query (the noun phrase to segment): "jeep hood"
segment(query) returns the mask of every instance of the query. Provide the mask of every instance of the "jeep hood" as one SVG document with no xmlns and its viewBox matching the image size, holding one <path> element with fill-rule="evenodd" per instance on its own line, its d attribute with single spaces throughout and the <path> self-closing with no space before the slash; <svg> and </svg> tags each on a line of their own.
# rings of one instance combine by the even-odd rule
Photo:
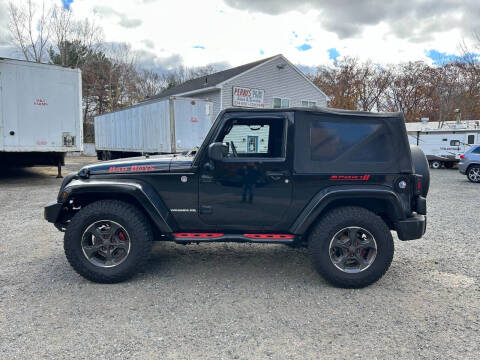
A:
<svg viewBox="0 0 480 360">
<path fill-rule="evenodd" d="M 114 174 L 134 174 L 158 172 L 164 172 L 188 170 L 192 165 L 194 157 L 193 156 L 171 155 L 156 155 L 147 157 L 135 157 L 103 162 L 86 166 L 81 169 L 78 174 L 81 176 L 97 175 Z"/>
</svg>

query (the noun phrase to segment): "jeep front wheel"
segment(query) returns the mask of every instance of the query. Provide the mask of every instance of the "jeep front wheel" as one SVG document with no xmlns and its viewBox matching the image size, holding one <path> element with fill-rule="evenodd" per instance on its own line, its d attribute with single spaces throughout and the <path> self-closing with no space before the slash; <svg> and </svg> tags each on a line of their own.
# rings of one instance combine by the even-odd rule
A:
<svg viewBox="0 0 480 360">
<path fill-rule="evenodd" d="M 152 231 L 146 218 L 137 208 L 128 203 L 114 200 L 103 200 L 89 204 L 76 214 L 67 228 L 64 239 L 64 247 L 67 258 L 72 267 L 82 276 L 92 281 L 102 283 L 116 283 L 127 279 L 134 275 L 146 262 L 150 255 L 152 240 Z"/>
<path fill-rule="evenodd" d="M 333 210 L 328 213 L 316 224 L 309 237 L 309 249 L 313 263 L 319 273 L 328 281 L 336 286 L 347 288 L 358 288 L 368 286 L 382 277 L 388 269 L 393 258 L 394 250 L 393 238 L 388 227 L 381 218 L 368 210 L 358 207 L 341 207 Z"/>
</svg>

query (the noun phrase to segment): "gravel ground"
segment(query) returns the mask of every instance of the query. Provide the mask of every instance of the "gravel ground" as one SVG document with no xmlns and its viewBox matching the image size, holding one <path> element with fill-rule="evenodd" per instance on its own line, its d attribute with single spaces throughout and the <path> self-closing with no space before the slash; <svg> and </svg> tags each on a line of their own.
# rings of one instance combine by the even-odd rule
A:
<svg viewBox="0 0 480 360">
<path fill-rule="evenodd" d="M 74 358 L 251 359 L 255 358 L 292 359 L 344 358 L 467 359 L 478 358 L 480 325 L 480 230 L 479 211 L 480 185 L 472 184 L 455 170 L 433 170 L 428 206 L 428 230 L 423 240 L 407 242 L 395 241 L 396 251 L 391 268 L 379 282 L 365 289 L 345 290 L 332 287 L 314 272 L 305 249 L 293 249 L 279 245 L 228 244 L 179 245 L 155 243 L 149 268 L 128 282 L 112 285 L 95 284 L 83 279 L 70 268 L 63 253 L 62 234 L 43 219 L 42 206 L 56 196 L 60 182 L 55 176 L 55 168 L 35 168 L 0 174 L 0 358 Z M 67 159 L 67 171 L 76 169 L 93 158 L 71 157 Z"/>
</svg>

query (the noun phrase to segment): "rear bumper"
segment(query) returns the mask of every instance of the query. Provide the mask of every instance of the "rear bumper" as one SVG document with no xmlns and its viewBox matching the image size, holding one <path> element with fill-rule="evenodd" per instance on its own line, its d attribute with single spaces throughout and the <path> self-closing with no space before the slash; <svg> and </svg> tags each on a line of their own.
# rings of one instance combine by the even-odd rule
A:
<svg viewBox="0 0 480 360">
<path fill-rule="evenodd" d="M 458 169 L 460 173 L 465 175 L 467 167 L 467 164 L 463 162 L 460 162 L 458 165 Z"/>
<path fill-rule="evenodd" d="M 399 221 L 395 223 L 394 227 L 400 240 L 406 241 L 407 240 L 411 240 L 418 239 L 422 237 L 426 230 L 426 215 L 415 215 L 405 220 Z"/>
<path fill-rule="evenodd" d="M 63 204 L 56 202 L 58 201 L 54 201 L 49 203 L 44 207 L 44 217 L 48 222 L 55 223 L 58 221 L 62 207 Z"/>
</svg>

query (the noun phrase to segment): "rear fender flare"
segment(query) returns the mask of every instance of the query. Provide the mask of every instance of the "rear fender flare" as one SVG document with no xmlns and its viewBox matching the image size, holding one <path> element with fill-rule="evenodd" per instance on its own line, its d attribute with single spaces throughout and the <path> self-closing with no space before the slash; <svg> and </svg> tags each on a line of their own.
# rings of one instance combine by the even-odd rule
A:
<svg viewBox="0 0 480 360">
<path fill-rule="evenodd" d="M 99 179 L 91 180 L 72 180 L 63 190 L 68 193 L 68 199 L 75 198 L 80 198 L 85 195 L 100 194 L 103 196 L 108 194 L 107 198 L 117 194 L 130 196 L 136 199 L 145 212 L 146 212 L 152 221 L 159 229 L 163 233 L 173 233 L 178 227 L 172 215 L 159 195 L 150 184 L 139 180 L 132 180 L 132 179 L 120 181 L 103 180 Z"/>
<path fill-rule="evenodd" d="M 301 235 L 306 233 L 311 225 L 315 222 L 324 209 L 337 200 L 358 199 L 377 199 L 385 201 L 389 203 L 389 217 L 392 222 L 405 219 L 405 215 L 401 201 L 395 192 L 390 188 L 383 186 L 347 186 L 331 186 L 319 192 L 312 198 L 308 204 L 302 211 L 290 228 L 290 233 Z"/>
</svg>

